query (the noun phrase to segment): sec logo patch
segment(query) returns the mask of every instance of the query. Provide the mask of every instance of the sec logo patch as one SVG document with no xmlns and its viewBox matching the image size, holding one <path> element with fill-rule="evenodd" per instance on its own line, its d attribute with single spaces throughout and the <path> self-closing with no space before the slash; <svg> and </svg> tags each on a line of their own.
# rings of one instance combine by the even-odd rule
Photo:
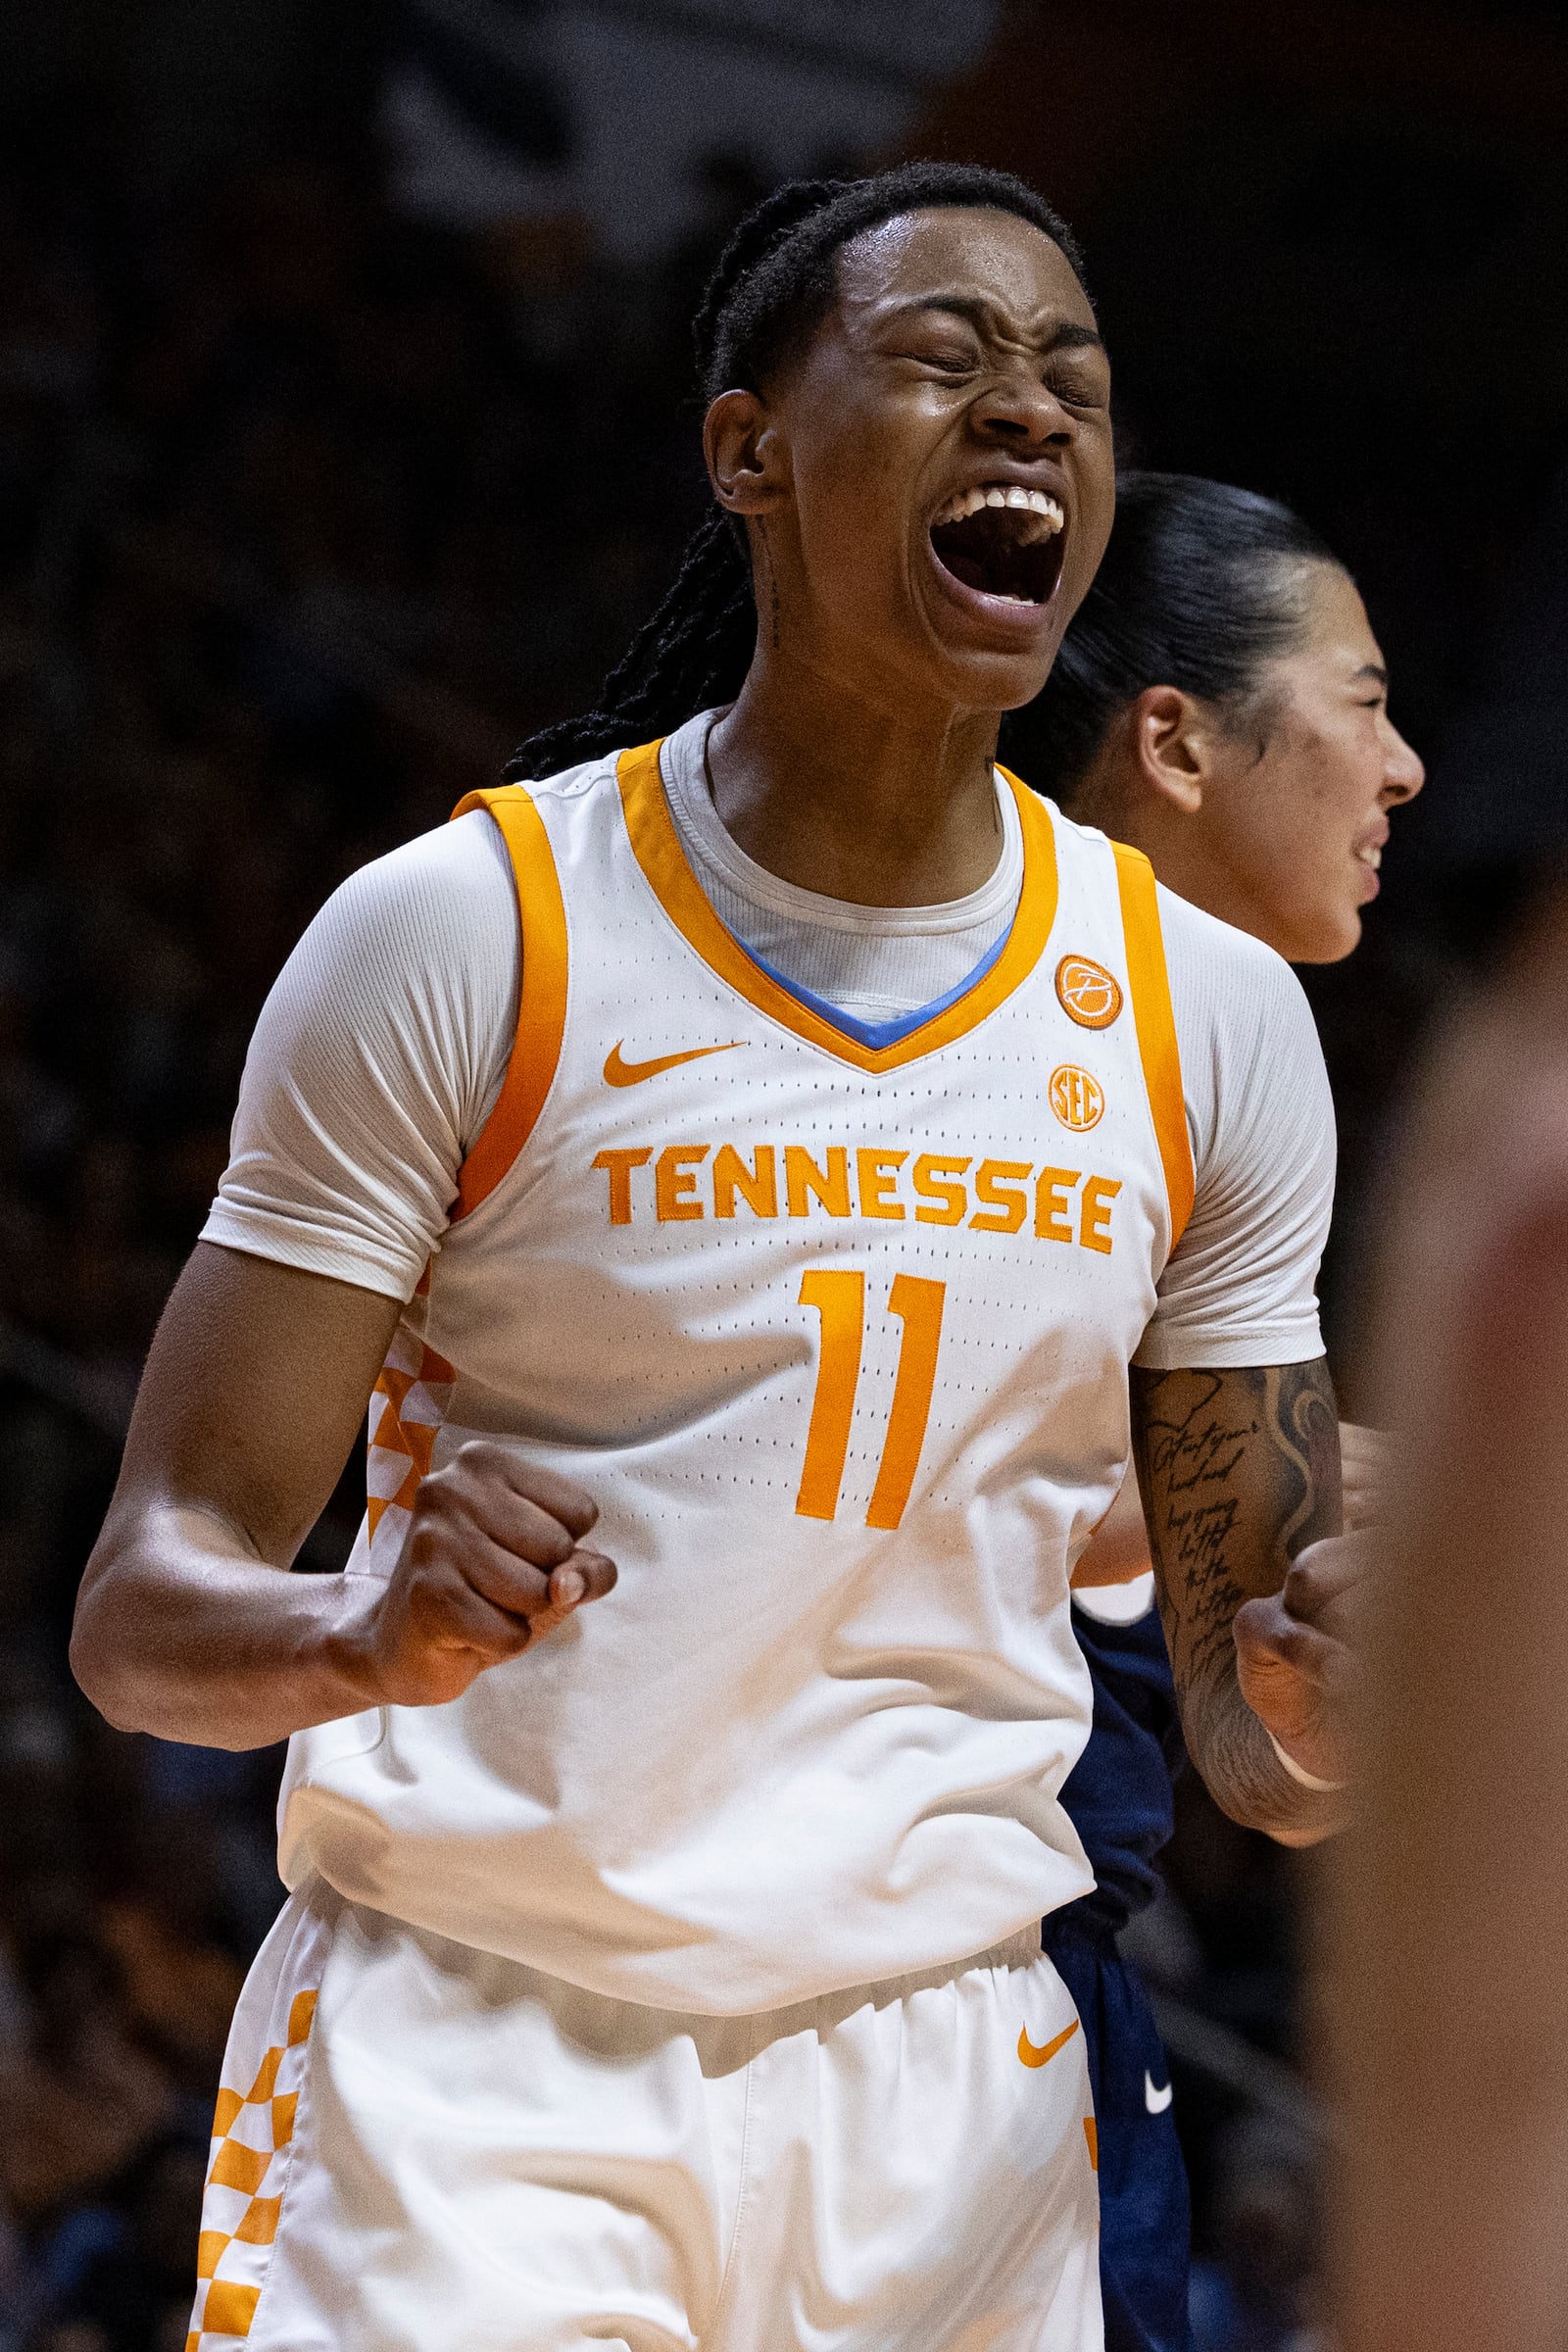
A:
<svg viewBox="0 0 1568 2352">
<path fill-rule="evenodd" d="M 1086 1132 L 1099 1123 L 1104 1108 L 1104 1096 L 1097 1080 L 1086 1070 L 1076 1065 L 1063 1064 L 1053 1072 L 1049 1087 L 1049 1099 L 1054 1111 L 1063 1126 L 1076 1133 Z"/>
<path fill-rule="evenodd" d="M 1115 1021 L 1123 1005 L 1122 992 L 1115 976 L 1100 964 L 1084 956 L 1068 955 L 1060 959 L 1054 977 L 1055 990 L 1062 1007 L 1077 1024 L 1093 1029 L 1103 1029 Z"/>
</svg>

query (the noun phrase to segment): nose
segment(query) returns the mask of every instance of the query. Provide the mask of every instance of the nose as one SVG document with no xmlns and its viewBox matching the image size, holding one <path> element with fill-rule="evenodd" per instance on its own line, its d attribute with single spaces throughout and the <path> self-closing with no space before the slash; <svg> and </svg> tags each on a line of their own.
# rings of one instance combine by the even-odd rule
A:
<svg viewBox="0 0 1568 2352">
<path fill-rule="evenodd" d="M 1019 371 L 995 380 L 975 406 L 974 423 L 980 434 L 1005 445 L 1037 447 L 1073 439 L 1075 427 L 1072 416 L 1051 389 L 1031 372 Z"/>
<path fill-rule="evenodd" d="M 1388 741 L 1385 751 L 1384 779 L 1380 797 L 1381 804 L 1386 807 L 1397 806 L 1414 798 L 1422 790 L 1425 780 L 1425 766 L 1419 756 L 1389 721 L 1385 719 Z"/>
</svg>

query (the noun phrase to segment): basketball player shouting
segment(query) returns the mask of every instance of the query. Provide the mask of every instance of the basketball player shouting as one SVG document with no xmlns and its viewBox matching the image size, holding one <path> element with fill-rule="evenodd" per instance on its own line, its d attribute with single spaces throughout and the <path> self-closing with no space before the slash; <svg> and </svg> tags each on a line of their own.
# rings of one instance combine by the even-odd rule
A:
<svg viewBox="0 0 1568 2352">
<path fill-rule="evenodd" d="M 1303 1836 L 1336 1818 L 1340 1733 L 1318 1677 L 1282 1677 L 1263 1726 L 1239 1691 L 1232 1619 L 1339 1517 L 1336 1425 L 1312 1301 L 1333 1160 L 1327 1082 L 1297 984 L 1269 951 L 1156 890 L 1147 862 L 1064 822 L 992 766 L 1000 713 L 1035 695 L 1104 548 L 1114 504 L 1106 361 L 1064 228 L 1031 190 L 994 173 L 932 166 L 771 199 L 736 232 L 699 321 L 715 514 L 594 715 L 533 747 L 514 785 L 349 882 L 296 951 L 256 1034 L 222 1193 L 154 1344 L 118 1496 L 84 1588 L 74 1652 L 82 1681 L 115 1722 L 237 1746 L 293 1735 L 280 1814 L 288 1903 L 241 1996 L 219 2103 L 192 2344 L 297 2351 L 539 2352 L 590 2342 L 759 2352 L 1015 2352 L 1100 2343 L 1095 2131 L 1080 2024 L 1038 1923 L 1092 1883 L 1059 1791 L 1088 1736 L 1091 1687 L 1069 1617 L 1069 1571 L 1124 1476 L 1130 1360 L 1142 1363 L 1136 1439 L 1167 1570 L 1177 1677 L 1197 1759 L 1233 1812 Z M 367 1523 L 341 1580 L 280 1575 L 332 1485 L 373 1389 Z"/>
<path fill-rule="evenodd" d="M 1003 724 L 1007 759 L 1073 816 L 1146 852 L 1160 881 L 1298 961 L 1335 962 L 1356 945 L 1394 809 L 1421 789 L 1423 766 L 1388 718 L 1386 666 L 1353 581 L 1320 539 L 1279 503 L 1197 477 L 1137 472 L 1120 478 L 1110 546 L 1039 698 Z M 1062 1793 L 1095 1874 L 1096 1890 L 1049 1916 L 1044 1937 L 1083 2019 L 1099 2132 L 1102 2279 L 1107 2352 L 1176 2352 L 1188 2342 L 1188 2194 L 1164 2054 L 1147 1997 L 1115 1938 L 1156 1891 L 1154 1857 L 1173 1832 L 1172 1776 L 1183 1756 L 1177 1706 L 1134 1478 L 1074 1570 L 1074 1628 L 1095 1683 L 1094 1731 Z M 1374 1432 L 1345 1428 L 1347 1521 L 1374 1510 L 1381 1468 Z M 1271 1626 L 1255 1601 L 1238 1618 L 1246 1671 L 1272 1667 L 1276 1634 L 1301 1638 L 1299 1627 Z M 1314 1616 L 1333 1608 L 1333 1591 L 1302 1595 L 1313 1566 L 1299 1570 L 1293 1598 Z M 1330 1578 L 1353 1562 L 1317 1555 Z"/>
</svg>

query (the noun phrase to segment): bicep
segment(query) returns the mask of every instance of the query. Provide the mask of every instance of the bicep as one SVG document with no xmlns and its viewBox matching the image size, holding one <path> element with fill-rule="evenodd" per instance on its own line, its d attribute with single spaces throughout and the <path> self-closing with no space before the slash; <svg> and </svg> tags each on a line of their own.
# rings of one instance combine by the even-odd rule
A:
<svg viewBox="0 0 1568 2352">
<path fill-rule="evenodd" d="M 200 1511 L 227 1522 L 260 1560 L 286 1566 L 329 1497 L 355 1440 L 401 1309 L 396 1298 L 252 1254 L 199 1242 L 170 1299 L 148 1355 L 109 1523 L 111 1544 L 117 1524 L 162 1506 Z"/>
<path fill-rule="evenodd" d="M 1134 1366 L 1131 1375 L 1133 1446 L 1165 1629 L 1178 1688 L 1185 1690 L 1233 1665 L 1231 1623 L 1244 1601 L 1278 1592 L 1298 1551 L 1341 1528 L 1339 1434 L 1333 1388 L 1325 1358 L 1260 1367 L 1157 1371 Z"/>
</svg>

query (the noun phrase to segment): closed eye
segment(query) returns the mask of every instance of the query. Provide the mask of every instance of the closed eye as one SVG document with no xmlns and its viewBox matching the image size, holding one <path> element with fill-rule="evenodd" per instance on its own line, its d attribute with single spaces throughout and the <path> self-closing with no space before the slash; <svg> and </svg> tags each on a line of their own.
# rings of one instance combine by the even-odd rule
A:
<svg viewBox="0 0 1568 2352">
<path fill-rule="evenodd" d="M 1079 372 L 1065 377 L 1047 377 L 1048 387 L 1064 405 L 1077 408 L 1102 407 L 1108 398 L 1108 388 L 1103 382 L 1095 380 Z"/>
<path fill-rule="evenodd" d="M 956 350 L 936 351 L 927 349 L 906 351 L 897 355 L 918 366 L 931 368 L 945 374 L 960 375 L 972 372 L 978 364 L 978 357 L 974 352 L 960 353 Z"/>
</svg>

